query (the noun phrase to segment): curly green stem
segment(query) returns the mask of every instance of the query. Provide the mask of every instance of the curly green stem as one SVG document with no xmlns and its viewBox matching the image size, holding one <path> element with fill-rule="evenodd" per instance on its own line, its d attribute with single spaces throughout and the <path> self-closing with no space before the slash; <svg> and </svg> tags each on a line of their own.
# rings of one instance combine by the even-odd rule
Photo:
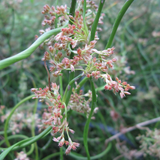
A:
<svg viewBox="0 0 160 160">
<path fill-rule="evenodd" d="M 62 27 L 51 30 L 45 33 L 38 38 L 30 47 L 23 51 L 13 56 L 0 61 L 0 70 L 12 64 L 28 57 L 35 51 L 37 47 L 47 39 L 53 35 L 54 35 L 58 34 L 61 30 L 63 28 L 67 26 L 68 24 L 68 23 L 66 24 Z"/>
<path fill-rule="evenodd" d="M 26 139 L 30 137 L 23 135 L 18 135 L 20 134 L 16 135 L 12 135 L 8 137 L 9 141 L 10 139 L 21 138 Z M 32 143 L 30 150 L 25 154 L 29 155 L 33 152 L 34 148 L 34 145 Z M 5 144 L 5 139 L 0 142 L 0 147 L 4 142 Z"/>
</svg>

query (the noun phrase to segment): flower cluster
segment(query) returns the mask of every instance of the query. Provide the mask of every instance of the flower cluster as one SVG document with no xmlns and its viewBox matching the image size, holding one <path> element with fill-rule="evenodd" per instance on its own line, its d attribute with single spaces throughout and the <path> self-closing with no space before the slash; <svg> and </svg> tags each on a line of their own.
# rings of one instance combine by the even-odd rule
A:
<svg viewBox="0 0 160 160">
<path fill-rule="evenodd" d="M 134 89 L 134 87 L 116 78 L 116 81 L 112 80 L 109 71 L 113 69 L 117 59 L 112 57 L 114 52 L 114 47 L 99 51 L 95 47 L 98 40 L 98 32 L 102 29 L 97 27 L 97 31 L 92 41 L 90 41 L 90 37 L 92 33 L 91 28 L 94 21 L 97 10 L 97 7 L 93 1 L 87 1 L 85 17 L 83 14 L 83 0 L 79 0 L 74 16 L 70 15 L 67 10 L 67 6 L 57 6 L 57 7 L 45 5 L 42 13 L 46 16 L 42 24 L 44 26 L 49 25 L 49 28 L 44 30 L 40 30 L 40 35 L 52 29 L 63 26 L 64 24 L 68 23 L 67 27 L 62 28 L 60 32 L 56 35 L 54 35 L 42 44 L 48 47 L 42 59 L 44 62 L 49 61 L 50 64 L 49 69 L 52 74 L 56 77 L 61 76 L 63 70 L 69 70 L 74 73 L 77 70 L 81 70 L 87 78 L 92 77 L 96 79 L 103 79 L 106 84 L 104 89 L 109 90 L 113 90 L 114 93 L 120 92 L 121 99 L 126 95 L 131 94 L 127 91 L 130 89 Z M 68 127 L 67 116 L 67 111 L 70 109 L 83 113 L 88 117 L 91 110 L 90 107 L 90 103 L 92 99 L 92 95 L 90 91 L 86 94 L 82 95 L 82 91 L 77 92 L 77 88 L 73 89 L 67 107 L 59 92 L 59 86 L 56 85 L 56 83 L 52 83 L 51 88 L 50 86 L 43 89 L 39 88 L 40 89 L 33 88 L 31 91 L 35 93 L 36 97 L 34 98 L 46 99 L 47 101 L 48 109 L 45 110 L 42 117 L 42 124 L 38 126 L 40 130 L 44 129 L 49 126 L 52 126 L 52 135 L 54 136 L 53 140 L 59 143 L 59 147 L 62 147 L 65 143 L 68 147 L 65 154 L 69 153 L 71 149 L 75 150 L 79 145 L 79 143 L 73 142 L 69 136 L 69 132 L 74 133 L 74 131 Z M 102 24 L 102 22 L 104 15 L 102 13 L 99 19 L 99 24 Z M 60 135 L 57 139 L 55 136 L 58 132 Z M 65 140 L 65 132 L 68 138 L 69 139 Z M 93 111 L 96 112 L 97 108 Z"/>
<path fill-rule="evenodd" d="M 122 99 L 125 95 L 130 95 L 130 92 L 127 91 L 130 89 L 135 89 L 135 88 L 134 86 L 130 86 L 130 85 L 126 83 L 128 82 L 121 82 L 121 80 L 119 80 L 116 76 L 116 81 L 113 81 L 110 75 L 109 74 L 107 75 L 102 75 L 102 76 L 106 82 L 106 84 L 105 89 L 108 90 L 113 90 L 114 94 L 115 93 L 120 91 L 120 95 Z"/>
<path fill-rule="evenodd" d="M 113 90 L 115 93 L 120 91 L 121 99 L 127 94 L 131 94 L 127 91 L 130 89 L 134 89 L 134 87 L 129 85 L 125 82 L 121 83 L 120 80 L 113 81 L 109 74 L 109 70 L 114 68 L 114 63 L 118 60 L 115 58 L 108 59 L 113 55 L 114 51 L 114 47 L 99 51 L 95 48 L 98 38 L 98 34 L 96 34 L 93 41 L 89 41 L 90 36 L 91 32 L 91 28 L 90 26 L 93 22 L 94 17 L 94 13 L 97 9 L 97 7 L 92 1 L 87 1 L 87 5 L 85 22 L 82 15 L 83 9 L 83 1 L 79 1 L 78 6 L 75 12 L 75 16 L 68 15 L 66 6 L 57 7 L 55 10 L 55 7 L 49 7 L 47 4 L 44 8 L 43 14 L 49 14 L 55 18 L 57 14 L 59 18 L 56 20 L 60 21 L 59 17 L 63 17 L 64 22 L 71 21 L 73 24 L 68 24 L 68 28 L 63 28 L 60 33 L 59 33 L 47 42 L 48 47 L 48 51 L 46 51 L 42 60 L 44 61 L 49 60 L 50 64 L 50 70 L 53 76 L 57 77 L 62 75 L 62 70 L 71 70 L 72 72 L 76 70 L 82 70 L 88 78 L 92 76 L 96 79 L 101 78 L 106 82 L 105 90 Z M 101 25 L 103 17 L 103 13 L 100 19 L 98 20 Z M 71 52 L 75 54 L 72 59 L 70 59 Z M 53 21 L 52 26 L 56 25 Z M 46 31 L 41 31 L 42 34 Z M 46 19 L 44 21 L 48 24 Z M 60 26 L 62 24 L 56 23 Z M 51 27 L 51 22 L 49 24 Z M 87 28 L 85 27 L 87 24 Z M 85 23 L 86 20 L 86 25 Z"/>
<path fill-rule="evenodd" d="M 27 110 L 28 111 L 23 111 L 25 110 L 21 111 L 19 109 L 19 111 L 13 114 L 9 123 L 9 128 L 12 132 L 12 134 L 14 134 L 18 133 L 22 130 L 27 127 L 27 128 L 31 129 L 32 125 L 31 127 L 33 121 L 34 121 L 36 126 L 37 125 L 40 123 L 40 119 L 38 118 L 38 114 L 33 115 L 32 113 Z M 1 108 L 3 109 L 2 111 L 3 111 L 5 107 L 4 106 L 0 106 L 0 113 L 1 117 L 0 121 L 3 122 L 5 121 L 3 120 L 6 120 L 10 113 L 10 110 L 7 110 L 5 114 L 3 113 L 5 112 L 1 112 Z"/>
<path fill-rule="evenodd" d="M 29 160 L 29 157 L 28 159 L 27 154 L 22 151 L 18 153 L 17 154 L 16 159 L 13 160 Z"/>
<path fill-rule="evenodd" d="M 90 106 L 89 106 L 92 99 L 92 92 L 90 91 L 88 91 L 88 93 L 84 95 L 82 93 L 83 91 L 81 90 L 79 94 L 75 92 L 77 91 L 73 88 L 73 94 L 71 95 L 68 107 L 68 109 L 71 109 L 81 113 L 84 113 L 88 116 L 90 112 L 91 108 L 90 110 Z M 89 98 L 87 101 L 85 98 L 85 96 L 88 96 Z"/>
<path fill-rule="evenodd" d="M 140 145 L 141 150 L 145 156 L 148 154 L 155 157 L 160 158 L 160 130 L 156 129 L 152 130 L 154 131 L 148 129 L 146 135 L 140 135 L 136 138 L 140 141 L 141 145 L 141 147 Z"/>
<path fill-rule="evenodd" d="M 39 88 L 40 89 L 36 89 L 34 88 L 30 90 L 35 93 L 36 97 L 33 98 L 47 99 L 45 100 L 49 102 L 46 102 L 47 106 L 48 104 L 48 109 L 45 109 L 43 114 L 42 116 L 42 120 L 40 125 L 38 125 L 39 129 L 39 131 L 48 127 L 48 126 L 52 126 L 52 131 L 51 133 L 54 138 L 53 137 L 53 141 L 58 142 L 59 142 L 59 147 L 62 147 L 64 144 L 68 146 L 68 147 L 66 150 L 66 154 L 69 154 L 72 148 L 74 151 L 79 145 L 79 143 L 73 142 L 72 141 L 69 135 L 69 132 L 74 133 L 74 131 L 68 127 L 67 116 L 67 109 L 64 103 L 62 102 L 61 97 L 59 93 L 59 86 L 56 85 L 56 83 L 52 83 L 51 91 L 50 92 L 49 87 L 47 87 L 43 89 Z M 69 140 L 65 140 L 65 132 L 66 132 L 68 139 Z M 55 138 L 55 136 L 58 132 L 60 135 L 59 137 Z"/>
<path fill-rule="evenodd" d="M 88 93 L 84 94 L 83 95 L 83 90 L 79 90 L 81 91 L 78 93 L 76 92 L 79 87 L 77 84 L 75 90 L 73 87 L 72 92 L 72 94 L 70 98 L 69 104 L 68 104 L 67 108 L 78 112 L 81 113 L 86 114 L 86 117 L 88 117 L 91 110 L 90 105 L 90 103 L 92 99 L 92 93 L 89 89 Z M 97 106 L 94 110 L 94 113 L 96 113 L 98 109 Z M 88 97 L 87 101 L 86 98 L 86 97 Z M 94 117 L 91 118 L 94 119 Z"/>
</svg>

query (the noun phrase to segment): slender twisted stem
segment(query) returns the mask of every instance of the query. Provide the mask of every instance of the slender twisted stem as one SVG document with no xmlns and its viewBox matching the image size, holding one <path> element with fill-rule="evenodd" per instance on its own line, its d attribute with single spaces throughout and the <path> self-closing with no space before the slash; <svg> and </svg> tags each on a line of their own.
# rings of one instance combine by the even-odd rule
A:
<svg viewBox="0 0 160 160">
<path fill-rule="evenodd" d="M 13 56 L 0 61 L 0 70 L 7 67 L 12 64 L 19 61 L 24 59 L 28 57 L 35 51 L 37 47 L 41 44 L 47 39 L 53 35 L 54 35 L 58 34 L 61 30 L 62 28 L 66 27 L 68 23 L 62 27 L 57 28 L 49 31 L 40 36 L 32 45 L 25 50 Z"/>
</svg>

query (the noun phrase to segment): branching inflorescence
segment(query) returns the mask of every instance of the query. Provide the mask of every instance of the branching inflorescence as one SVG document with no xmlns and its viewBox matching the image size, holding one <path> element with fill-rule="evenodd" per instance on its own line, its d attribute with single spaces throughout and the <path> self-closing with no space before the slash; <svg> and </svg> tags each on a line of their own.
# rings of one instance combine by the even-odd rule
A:
<svg viewBox="0 0 160 160">
<path fill-rule="evenodd" d="M 64 24 L 68 23 L 68 27 L 64 28 L 56 35 L 51 37 L 44 42 L 41 46 L 42 47 L 46 45 L 47 49 L 42 60 L 43 62 L 49 61 L 50 65 L 49 69 L 51 74 L 56 77 L 64 75 L 62 73 L 63 70 L 69 70 L 74 73 L 77 70 L 81 70 L 85 76 L 89 78 L 92 77 L 96 79 L 103 79 L 106 84 L 104 89 L 109 90 L 113 90 L 114 93 L 120 92 L 121 99 L 122 98 L 130 93 L 127 90 L 136 88 L 134 86 L 130 86 L 127 82 L 122 82 L 117 77 L 114 82 L 107 71 L 113 69 L 114 63 L 118 60 L 115 58 L 109 58 L 114 52 L 114 47 L 110 48 L 100 51 L 95 48 L 95 46 L 98 40 L 98 31 L 102 30 L 101 28 L 97 28 L 97 31 L 95 35 L 94 40 L 90 41 L 91 31 L 91 27 L 94 21 L 98 7 L 94 2 L 90 1 L 86 1 L 86 12 L 84 17 L 83 14 L 83 5 L 84 1 L 78 1 L 77 9 L 76 9 L 74 17 L 69 15 L 66 4 L 65 6 L 56 7 L 45 5 L 42 13 L 46 16 L 42 24 L 44 26 L 49 25 L 49 28 L 44 30 L 40 30 L 40 35 L 52 29 L 63 26 Z M 53 141 L 59 142 L 59 147 L 62 147 L 65 143 L 68 147 L 65 154 L 70 153 L 71 149 L 75 150 L 80 144 L 72 141 L 69 135 L 69 132 L 74 133 L 74 131 L 69 128 L 67 120 L 67 111 L 70 109 L 83 113 L 88 117 L 90 110 L 90 103 L 92 99 L 92 92 L 88 91 L 84 96 L 81 91 L 77 93 L 78 87 L 72 90 L 72 95 L 69 97 L 70 99 L 68 104 L 66 104 L 65 100 L 59 92 L 59 87 L 56 83 L 52 83 L 51 86 L 47 87 L 43 89 L 39 88 L 39 89 L 34 88 L 30 90 L 36 94 L 35 98 L 46 99 L 46 104 L 48 105 L 48 109 L 45 110 L 42 117 L 42 123 L 39 127 L 39 130 L 45 129 L 49 126 L 52 126 Z M 102 24 L 104 14 L 101 14 L 98 24 Z M 56 138 L 55 136 L 59 132 L 60 136 Z M 88 100 L 86 100 L 85 96 L 89 96 Z M 97 110 L 97 108 L 94 108 L 94 114 Z M 65 134 L 67 135 L 68 139 L 65 139 Z M 71 59 L 71 54 L 74 56 Z"/>
</svg>

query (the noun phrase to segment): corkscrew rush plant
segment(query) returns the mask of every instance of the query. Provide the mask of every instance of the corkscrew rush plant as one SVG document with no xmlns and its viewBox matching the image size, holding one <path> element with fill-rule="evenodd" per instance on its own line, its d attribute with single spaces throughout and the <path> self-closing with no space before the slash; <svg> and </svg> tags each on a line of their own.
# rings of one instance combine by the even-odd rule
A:
<svg viewBox="0 0 160 160">
<path fill-rule="evenodd" d="M 127 82 L 123 82 L 117 77 L 113 80 L 107 70 L 112 70 L 114 63 L 118 60 L 115 58 L 110 58 L 114 53 L 114 47 L 111 48 L 115 34 L 120 22 L 126 11 L 133 1 L 134 0 L 128 0 L 123 6 L 116 19 L 109 39 L 104 50 L 99 51 L 95 47 L 98 40 L 98 31 L 102 29 L 97 27 L 97 26 L 103 23 L 103 15 L 102 10 L 105 0 L 100 0 L 98 7 L 93 1 L 79 0 L 72 0 L 70 10 L 68 11 L 67 5 L 54 7 L 54 6 L 45 5 L 42 14 L 46 15 L 42 23 L 43 26 L 49 26 L 48 28 L 39 31 L 41 35 L 29 48 L 16 55 L 0 61 L 0 70 L 16 62 L 24 59 L 31 55 L 38 46 L 47 46 L 47 50 L 44 54 L 43 60 L 48 76 L 48 85 L 45 89 L 39 88 L 32 88 L 31 91 L 35 94 L 24 99 L 15 106 L 8 117 L 5 123 L 4 138 L 8 148 L 0 148 L 1 152 L 0 159 L 4 159 L 11 151 L 15 151 L 21 148 L 23 148 L 35 142 L 39 139 L 44 137 L 50 133 L 53 137 L 53 141 L 58 142 L 58 146 L 61 148 L 60 153 L 60 159 L 63 160 L 63 145 L 68 146 L 64 153 L 69 154 L 78 159 L 92 159 L 101 158 L 104 154 L 108 153 L 111 147 L 111 144 L 101 153 L 94 156 L 90 156 L 87 139 L 88 135 L 89 125 L 91 120 L 97 112 L 98 108 L 96 105 L 97 96 L 94 84 L 94 79 L 102 79 L 105 83 L 104 90 L 111 90 L 115 93 L 120 93 L 120 97 L 122 98 L 126 95 L 130 94 L 129 89 L 134 89 L 134 86 L 130 86 Z M 23 140 L 11 146 L 10 145 L 7 135 L 8 124 L 12 115 L 19 105 L 26 101 L 30 98 L 44 100 L 49 109 L 44 110 L 40 124 L 38 126 L 40 134 L 36 136 Z M 87 120 L 85 125 L 83 134 L 84 146 L 87 156 L 88 157 L 77 156 L 70 152 L 81 145 L 77 142 L 73 142 L 71 138 L 70 133 L 74 134 L 74 130 L 69 127 L 68 118 L 72 114 L 72 110 L 86 115 Z M 65 70 L 70 72 L 69 82 L 63 94 L 63 74 Z M 92 90 L 84 94 L 81 88 L 89 79 Z M 55 77 L 59 77 L 59 85 L 50 81 L 50 73 Z M 83 78 L 77 85 L 77 80 L 83 76 Z M 77 77 L 75 77 L 75 73 L 81 72 Z M 46 63 L 47 60 L 49 63 L 49 71 Z M 36 159 L 38 159 L 38 154 L 36 154 Z"/>
</svg>

